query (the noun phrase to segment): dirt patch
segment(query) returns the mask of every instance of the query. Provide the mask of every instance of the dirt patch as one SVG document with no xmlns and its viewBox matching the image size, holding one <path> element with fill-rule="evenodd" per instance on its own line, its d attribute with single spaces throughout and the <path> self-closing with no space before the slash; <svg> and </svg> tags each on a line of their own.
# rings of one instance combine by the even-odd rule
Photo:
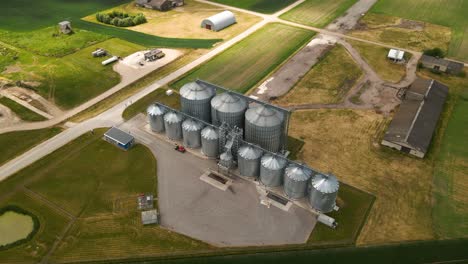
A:
<svg viewBox="0 0 468 264">
<path fill-rule="evenodd" d="M 398 27 L 408 29 L 416 31 L 423 31 L 425 28 L 425 23 L 423 22 L 411 20 L 403 19 L 401 19 L 400 23 L 397 25 L 395 26 Z"/>
<path fill-rule="evenodd" d="M 22 68 L 20 66 L 16 65 L 10 65 L 4 68 L 6 69 L 1 73 L 4 74 L 8 74 L 22 72 Z"/>
</svg>

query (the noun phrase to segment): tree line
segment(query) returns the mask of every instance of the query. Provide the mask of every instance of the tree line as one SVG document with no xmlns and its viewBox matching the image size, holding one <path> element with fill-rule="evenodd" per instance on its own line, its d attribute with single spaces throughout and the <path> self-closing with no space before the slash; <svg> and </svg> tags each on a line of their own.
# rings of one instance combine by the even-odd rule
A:
<svg viewBox="0 0 468 264">
<path fill-rule="evenodd" d="M 96 19 L 100 22 L 107 24 L 112 25 L 119 27 L 129 27 L 134 26 L 145 23 L 147 22 L 146 17 L 142 14 L 140 13 L 136 15 L 129 15 L 129 14 L 117 11 L 113 11 L 109 13 L 97 13 L 96 15 Z"/>
</svg>

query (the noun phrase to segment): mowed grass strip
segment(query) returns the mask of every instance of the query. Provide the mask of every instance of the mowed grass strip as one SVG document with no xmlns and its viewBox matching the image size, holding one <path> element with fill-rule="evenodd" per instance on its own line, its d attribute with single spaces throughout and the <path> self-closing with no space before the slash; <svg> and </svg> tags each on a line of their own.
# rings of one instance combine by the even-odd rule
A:
<svg viewBox="0 0 468 264">
<path fill-rule="evenodd" d="M 257 12 L 270 14 L 281 10 L 295 2 L 297 0 L 210 0 L 210 1 L 218 3 L 232 6 L 253 11 Z"/>
<path fill-rule="evenodd" d="M 384 14 L 414 20 L 418 20 L 449 27 L 453 30 L 448 55 L 459 59 L 468 60 L 468 15 L 468 1 L 464 0 L 414 0 L 410 1 L 400 0 L 380 0 L 372 7 L 371 12 L 380 14 Z"/>
<path fill-rule="evenodd" d="M 319 27 L 324 27 L 340 16 L 353 5 L 358 1 L 356 0 L 306 0 L 306 1 L 287 12 L 281 16 L 281 18 L 290 21 L 310 26 Z"/>
<path fill-rule="evenodd" d="M 192 71 L 177 81 L 171 84 L 171 87 L 178 90 L 182 85 L 198 78 L 244 93 L 260 81 L 308 41 L 315 33 L 310 31 L 278 23 L 274 23 L 267 25 L 211 60 Z"/>
<path fill-rule="evenodd" d="M 312 67 L 311 69 L 286 95 L 275 101 L 281 105 L 293 105 L 319 103 L 335 103 L 340 102 L 348 91 L 362 75 L 362 71 L 343 46 L 337 45 L 330 50 L 320 62 Z"/>
<path fill-rule="evenodd" d="M 24 121 L 34 122 L 47 120 L 46 119 L 46 118 L 32 111 L 25 107 L 10 99 L 6 97 L 1 97 L 0 100 L 0 104 L 1 104 L 7 107 L 12 111 L 20 118 Z"/>
</svg>

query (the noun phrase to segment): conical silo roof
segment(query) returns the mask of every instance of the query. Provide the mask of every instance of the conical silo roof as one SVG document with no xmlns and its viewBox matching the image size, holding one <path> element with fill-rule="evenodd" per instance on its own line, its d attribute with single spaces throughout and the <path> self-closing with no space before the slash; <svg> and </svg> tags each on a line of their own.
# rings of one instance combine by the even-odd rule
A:
<svg viewBox="0 0 468 264">
<path fill-rule="evenodd" d="M 213 89 L 206 87 L 202 86 L 195 82 L 189 82 L 182 86 L 180 90 L 180 95 L 185 98 L 189 100 L 202 100 L 207 99 L 213 97 L 214 93 L 215 93 Z"/>
<path fill-rule="evenodd" d="M 311 183 L 314 188 L 319 191 L 323 193 L 333 193 L 337 191 L 339 187 L 339 183 L 335 175 L 330 174 L 326 175 L 322 174 L 316 174 L 313 178 Z"/>
<path fill-rule="evenodd" d="M 165 114 L 166 110 L 163 108 L 155 104 L 151 104 L 147 109 L 147 114 L 150 115 L 155 116 L 159 116 Z"/>
<path fill-rule="evenodd" d="M 191 119 L 186 119 L 182 124 L 182 128 L 187 131 L 198 131 L 202 129 L 203 128 L 203 124 L 195 120 Z"/>
<path fill-rule="evenodd" d="M 276 110 L 262 105 L 259 105 L 259 106 L 251 108 L 247 110 L 245 116 L 247 121 L 257 126 L 266 127 L 271 127 L 281 125 L 282 122 L 284 118 L 283 114 Z"/>
<path fill-rule="evenodd" d="M 225 161 L 232 161 L 233 159 L 233 158 L 232 154 L 228 151 L 224 152 L 220 155 L 220 160 Z"/>
<path fill-rule="evenodd" d="M 285 167 L 287 163 L 286 159 L 278 157 L 279 156 L 268 154 L 267 154 L 262 157 L 261 162 L 262 166 L 268 169 L 273 170 L 279 170 Z"/>
<path fill-rule="evenodd" d="M 177 123 L 182 122 L 182 117 L 181 115 L 174 112 L 168 112 L 168 113 L 164 115 L 164 118 L 165 122 L 170 123 Z"/>
<path fill-rule="evenodd" d="M 201 132 L 201 136 L 206 139 L 211 140 L 215 140 L 219 138 L 219 135 L 217 131 L 213 127 L 209 126 L 206 126 Z"/>
<path fill-rule="evenodd" d="M 288 178 L 289 178 L 296 181 L 306 181 L 310 179 L 311 175 L 311 171 L 293 164 L 289 166 L 288 166 L 285 171 Z"/>
<path fill-rule="evenodd" d="M 221 112 L 230 113 L 235 113 L 243 111 L 247 108 L 247 104 L 246 101 L 241 98 L 240 97 L 230 93 L 226 92 L 225 92 L 214 97 L 211 101 L 211 106 L 215 109 Z"/>
<path fill-rule="evenodd" d="M 258 149 L 248 145 L 246 145 L 239 148 L 238 153 L 241 157 L 247 160 L 252 160 L 260 158 L 261 154 L 262 156 L 262 151 Z"/>
</svg>

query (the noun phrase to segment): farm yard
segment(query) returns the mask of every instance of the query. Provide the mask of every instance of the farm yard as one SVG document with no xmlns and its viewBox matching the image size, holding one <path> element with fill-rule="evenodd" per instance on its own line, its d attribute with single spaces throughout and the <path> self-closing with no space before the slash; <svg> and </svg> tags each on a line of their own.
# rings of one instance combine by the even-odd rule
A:
<svg viewBox="0 0 468 264">
<path fill-rule="evenodd" d="M 196 80 L 198 78 L 245 93 L 264 78 L 291 55 L 311 39 L 314 33 L 303 29 L 277 23 L 267 25 L 206 63 L 190 72 L 182 78 L 170 85 L 173 89 L 178 89 L 185 83 Z M 282 39 L 288 39 L 288 41 L 277 41 Z"/>
<path fill-rule="evenodd" d="M 270 14 L 281 10 L 289 5 L 293 4 L 296 0 L 209 0 L 212 2 L 228 5 L 257 12 Z"/>
<path fill-rule="evenodd" d="M 276 100 L 275 103 L 286 106 L 302 104 L 308 104 L 319 103 L 324 104 L 337 103 L 341 101 L 348 91 L 362 75 L 362 71 L 347 52 L 345 48 L 339 45 L 331 49 L 318 64 L 312 67 L 308 73 L 285 95 Z"/>
<path fill-rule="evenodd" d="M 329 0 L 325 1 L 321 0 L 306 0 L 306 1 L 280 16 L 282 17 L 280 18 L 290 21 L 310 26 L 319 27 L 324 27 L 340 16 L 354 4 L 358 1 L 356 0 Z"/>
<path fill-rule="evenodd" d="M 438 1 L 416 0 L 410 2 L 402 0 L 380 0 L 371 9 L 372 14 L 380 14 L 399 17 L 407 19 L 426 22 L 447 27 L 451 29 L 451 37 L 448 52 L 448 56 L 462 60 L 468 60 L 468 19 L 466 15 L 468 12 L 468 2 L 463 0 L 444 0 Z M 401 35 L 401 39 L 407 39 L 405 35 Z M 435 33 L 441 29 L 434 28 Z M 431 34 L 435 39 L 437 35 Z M 393 37 L 397 37 L 396 31 Z M 413 45 L 412 40 L 408 42 Z M 430 48 L 438 47 L 434 45 Z M 389 40 L 386 38 L 383 40 Z M 438 46 L 444 48 L 444 46 Z"/>
<path fill-rule="evenodd" d="M 140 25 L 128 28 L 131 30 L 153 35 L 171 38 L 186 38 L 209 39 L 221 39 L 226 40 L 235 36 L 244 31 L 257 22 L 261 20 L 259 17 L 240 12 L 233 11 L 236 17 L 237 23 L 219 32 L 212 31 L 199 27 L 202 20 L 225 10 L 226 9 L 217 6 L 203 3 L 192 0 L 186 0 L 183 7 L 173 9 L 166 12 L 161 12 L 144 8 L 138 7 L 132 2 L 121 5 L 102 12 L 118 11 L 131 14 L 141 13 L 147 18 L 148 22 Z M 94 14 L 84 17 L 84 20 L 91 22 L 98 23 Z"/>
</svg>

